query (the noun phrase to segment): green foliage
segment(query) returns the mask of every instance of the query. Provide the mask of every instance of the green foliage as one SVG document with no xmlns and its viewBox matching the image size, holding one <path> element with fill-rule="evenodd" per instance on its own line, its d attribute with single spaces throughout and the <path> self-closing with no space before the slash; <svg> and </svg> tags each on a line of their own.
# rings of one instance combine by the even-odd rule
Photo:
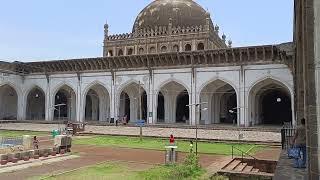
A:
<svg viewBox="0 0 320 180">
<path fill-rule="evenodd" d="M 177 164 L 162 166 L 156 167 L 151 169 L 147 171 L 141 172 L 139 175 L 140 179 L 151 180 L 174 180 L 178 179 L 180 180 L 199 179 L 205 172 L 205 170 L 200 167 L 199 162 L 199 158 L 194 153 L 190 153 L 182 164 Z"/>
<path fill-rule="evenodd" d="M 183 164 L 181 164 L 177 165 L 175 169 L 172 173 L 172 177 L 187 178 L 193 177 L 197 177 L 204 173 L 204 171 L 200 166 L 199 161 L 199 157 L 193 153 L 189 153 L 185 160 Z"/>
<path fill-rule="evenodd" d="M 229 178 L 224 176 L 218 175 L 214 175 L 209 179 L 212 180 L 229 180 Z"/>
</svg>

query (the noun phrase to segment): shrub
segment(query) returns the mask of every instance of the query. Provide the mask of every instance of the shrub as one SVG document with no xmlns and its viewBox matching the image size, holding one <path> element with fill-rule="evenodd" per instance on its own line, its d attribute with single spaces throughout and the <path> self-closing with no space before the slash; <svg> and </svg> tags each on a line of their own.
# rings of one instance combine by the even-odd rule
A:
<svg viewBox="0 0 320 180">
<path fill-rule="evenodd" d="M 193 153 L 189 153 L 185 160 L 183 164 L 177 165 L 173 168 L 170 174 L 169 179 L 182 179 L 194 177 L 197 177 L 203 174 L 204 172 L 204 171 L 199 164 L 199 160 L 198 156 Z"/>
</svg>

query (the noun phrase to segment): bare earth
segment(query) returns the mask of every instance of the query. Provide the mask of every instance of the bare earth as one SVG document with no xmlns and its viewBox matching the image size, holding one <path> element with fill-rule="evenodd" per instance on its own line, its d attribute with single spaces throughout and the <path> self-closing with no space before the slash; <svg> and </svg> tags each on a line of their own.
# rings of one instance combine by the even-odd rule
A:
<svg viewBox="0 0 320 180">
<path fill-rule="evenodd" d="M 62 172 L 71 170 L 79 168 L 85 166 L 93 165 L 99 163 L 107 161 L 119 161 L 123 163 L 129 162 L 132 166 L 141 169 L 146 169 L 151 167 L 155 165 L 164 164 L 164 152 L 160 151 L 137 149 L 120 148 L 98 147 L 94 147 L 79 145 L 72 147 L 73 152 L 79 152 L 80 157 L 78 158 L 68 160 L 61 162 L 54 163 L 26 169 L 17 172 L 5 173 L 1 174 L 1 179 L 12 180 L 17 180 L 26 179 L 37 176 L 49 175 L 49 174 Z M 214 162 L 225 162 L 226 160 L 226 156 L 212 155 L 200 155 L 200 161 L 201 165 L 205 168 L 209 166 Z M 179 161 L 183 160 L 186 154 L 184 153 L 179 153 L 178 155 Z M 231 160 L 231 158 L 227 157 L 228 158 Z"/>
</svg>

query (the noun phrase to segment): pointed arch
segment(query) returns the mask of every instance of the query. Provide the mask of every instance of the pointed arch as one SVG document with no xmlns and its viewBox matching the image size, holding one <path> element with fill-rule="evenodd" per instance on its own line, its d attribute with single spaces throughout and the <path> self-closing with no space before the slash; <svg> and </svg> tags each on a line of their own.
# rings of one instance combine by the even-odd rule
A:
<svg viewBox="0 0 320 180">
<path fill-rule="evenodd" d="M 182 83 L 175 79 L 168 79 L 168 80 L 162 83 L 156 93 L 157 105 L 157 114 L 163 113 L 164 115 L 164 120 L 162 119 L 158 119 L 160 116 L 157 115 L 157 122 L 160 123 L 173 123 L 180 123 L 189 124 L 190 112 L 190 107 L 186 106 L 190 103 L 190 92 L 186 85 Z M 161 99 L 163 99 L 163 103 L 159 105 L 159 103 Z"/>
<path fill-rule="evenodd" d="M 285 82 L 273 77 L 266 77 L 258 80 L 254 83 L 250 87 L 248 91 L 248 107 L 249 111 L 248 113 L 249 125 L 262 124 L 266 124 L 281 125 L 285 122 L 294 122 L 293 103 L 293 98 L 292 89 Z"/>
<path fill-rule="evenodd" d="M 52 104 L 53 118 L 56 120 L 61 120 L 76 121 L 76 107 L 77 99 L 76 92 L 72 87 L 72 86 L 67 83 L 60 83 L 54 90 L 52 94 Z"/>
<path fill-rule="evenodd" d="M 29 120 L 44 120 L 45 118 L 46 96 L 45 92 L 42 88 L 37 85 L 35 85 L 28 89 L 27 93 L 25 97 L 26 107 L 26 119 Z"/>
<path fill-rule="evenodd" d="M 199 124 L 209 124 L 220 123 L 235 124 L 233 125 L 239 124 L 237 120 L 238 120 L 239 115 L 237 111 L 239 106 L 238 105 L 238 95 L 237 90 L 233 84 L 228 81 L 221 78 L 215 78 L 203 84 L 200 88 L 199 102 L 204 103 L 202 106 L 206 107 L 206 111 L 201 110 L 199 114 L 200 117 L 196 118 L 200 120 Z"/>
<path fill-rule="evenodd" d="M 116 96 L 117 98 L 117 104 L 118 114 L 119 118 L 125 117 L 126 118 L 128 122 L 134 123 L 140 116 L 146 120 L 147 116 L 148 109 L 147 108 L 147 99 L 148 97 L 146 92 L 145 85 L 141 85 L 138 81 L 134 80 L 129 80 L 118 88 Z"/>
<path fill-rule="evenodd" d="M 18 101 L 19 95 L 16 87 L 11 83 L 5 83 L 1 85 L 0 86 L 0 119 L 5 120 L 16 120 L 18 115 Z"/>
<path fill-rule="evenodd" d="M 82 105 L 83 103 L 82 114 L 83 120 L 94 121 L 109 121 L 110 123 L 110 96 L 108 88 L 102 83 L 99 81 L 93 81 L 93 82 L 86 86 L 82 94 L 82 101 L 83 99 Z"/>
<path fill-rule="evenodd" d="M 155 94 L 158 95 L 161 89 L 167 85 L 168 84 L 172 82 L 179 84 L 185 88 L 187 91 L 189 95 L 191 92 L 191 91 L 187 85 L 183 82 L 175 78 L 170 78 L 166 80 L 161 83 L 156 90 Z"/>
</svg>

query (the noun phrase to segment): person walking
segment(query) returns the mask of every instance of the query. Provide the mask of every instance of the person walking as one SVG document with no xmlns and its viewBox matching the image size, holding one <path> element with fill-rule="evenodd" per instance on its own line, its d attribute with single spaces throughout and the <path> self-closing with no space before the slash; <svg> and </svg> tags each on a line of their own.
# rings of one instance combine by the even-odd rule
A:
<svg viewBox="0 0 320 180">
<path fill-rule="evenodd" d="M 190 153 L 193 153 L 193 141 L 190 141 Z"/>
<path fill-rule="evenodd" d="M 301 125 L 298 126 L 292 142 L 292 144 L 294 144 L 296 148 L 299 148 L 302 153 L 302 162 L 300 158 L 295 159 L 295 163 L 294 167 L 297 168 L 305 168 L 306 166 L 306 160 L 307 156 L 306 151 L 306 135 L 305 118 L 301 119 Z"/>
<path fill-rule="evenodd" d="M 34 136 L 33 139 L 33 148 L 35 149 L 39 149 L 39 141 L 38 141 L 36 136 Z"/>
</svg>

